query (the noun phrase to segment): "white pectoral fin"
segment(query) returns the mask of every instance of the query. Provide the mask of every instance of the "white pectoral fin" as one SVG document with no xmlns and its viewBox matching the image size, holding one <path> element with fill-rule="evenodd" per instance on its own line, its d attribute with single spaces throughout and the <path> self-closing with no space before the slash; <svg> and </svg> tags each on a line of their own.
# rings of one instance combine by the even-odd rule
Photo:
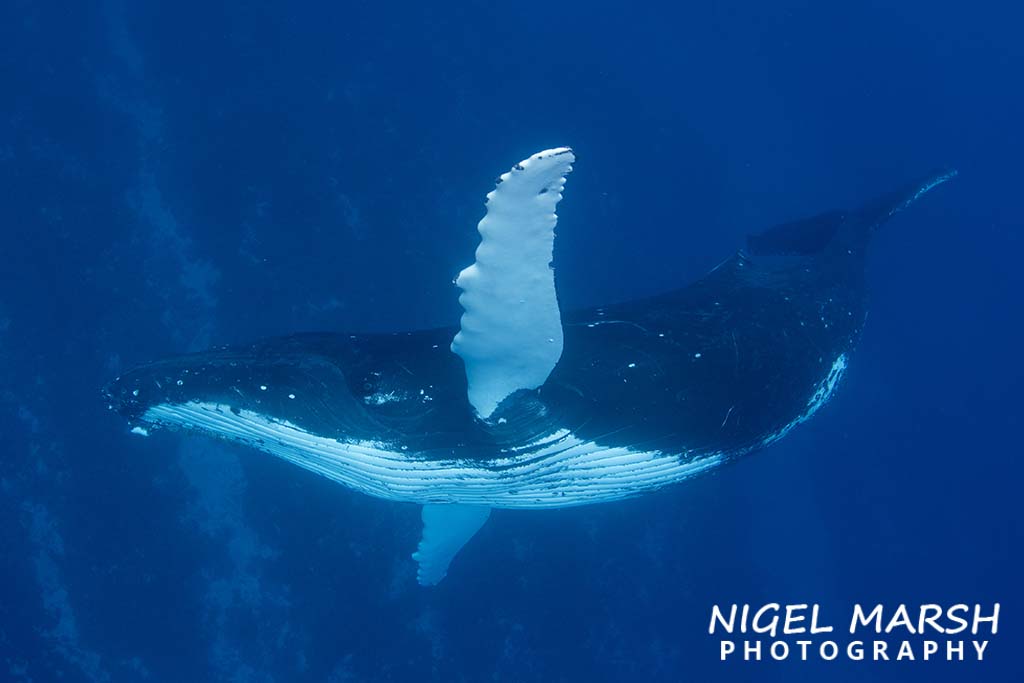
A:
<svg viewBox="0 0 1024 683">
<path fill-rule="evenodd" d="M 521 162 L 500 177 L 497 187 L 487 195 L 487 213 L 478 226 L 481 242 L 477 250 L 475 263 L 460 273 L 456 283 L 463 291 L 459 299 L 465 311 L 451 348 L 465 362 L 469 401 L 482 418 L 488 418 L 502 400 L 517 390 L 537 388 L 544 383 L 561 356 L 563 345 L 562 329 L 552 266 L 554 231 L 557 221 L 555 210 L 575 158 L 570 148 L 558 148 L 540 152 Z"/>
<path fill-rule="evenodd" d="M 427 586 L 437 585 L 445 576 L 450 563 L 459 550 L 468 542 L 483 525 L 490 515 L 490 508 L 485 506 L 450 504 L 428 504 L 423 506 L 422 512 L 423 528 L 422 537 L 417 550 L 411 557 L 419 564 L 417 578 L 420 585 Z"/>
</svg>

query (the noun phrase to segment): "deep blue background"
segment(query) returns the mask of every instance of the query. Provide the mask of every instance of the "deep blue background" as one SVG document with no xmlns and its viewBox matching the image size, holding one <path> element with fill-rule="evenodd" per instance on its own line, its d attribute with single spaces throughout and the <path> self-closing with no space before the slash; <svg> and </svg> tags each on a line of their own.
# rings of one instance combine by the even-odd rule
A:
<svg viewBox="0 0 1024 683">
<path fill-rule="evenodd" d="M 579 2 L 325 3 L 297 8 L 278 2 L 66 3 L 7 0 L 0 13 L 0 681 L 339 681 L 1021 680 L 1020 626 L 1022 295 L 1023 20 L 1007 3 L 724 1 L 661 6 Z M 579 158 L 562 204 L 556 259 L 564 307 L 621 299 L 683 285 L 729 255 L 751 229 L 864 200 L 937 165 L 956 165 L 962 176 L 892 222 L 877 240 L 870 264 L 872 313 L 843 387 L 817 418 L 765 453 L 699 481 L 620 504 L 545 513 L 497 512 L 436 590 L 417 588 L 410 554 L 420 533 L 417 508 L 364 498 L 259 454 L 199 439 L 133 437 L 99 400 L 98 387 L 126 366 L 177 351 L 301 330 L 388 330 L 454 323 L 459 313 L 452 277 L 471 260 L 483 199 L 495 176 L 535 150 L 572 144 Z M 706 628 L 712 603 L 819 602 L 841 623 L 853 602 L 1002 602 L 1004 619 L 983 663 L 720 663 Z"/>
</svg>

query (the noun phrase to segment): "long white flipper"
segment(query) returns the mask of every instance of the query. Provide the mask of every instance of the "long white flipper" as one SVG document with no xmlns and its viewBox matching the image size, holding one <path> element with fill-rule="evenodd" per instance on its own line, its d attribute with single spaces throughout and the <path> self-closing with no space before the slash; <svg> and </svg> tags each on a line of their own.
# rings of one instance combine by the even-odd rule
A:
<svg viewBox="0 0 1024 683">
<path fill-rule="evenodd" d="M 537 388 L 542 385 L 559 360 L 564 345 L 552 265 L 554 230 L 557 220 L 555 209 L 575 158 L 569 147 L 540 151 L 501 176 L 497 187 L 487 195 L 487 213 L 477 226 L 481 236 L 475 263 L 460 273 L 456 283 L 463 291 L 459 299 L 465 311 L 451 347 L 464 361 L 467 376 L 469 401 L 483 419 L 489 418 L 501 401 L 517 390 Z"/>
<path fill-rule="evenodd" d="M 427 504 L 422 509 L 423 530 L 421 540 L 417 550 L 412 556 L 419 566 L 417 577 L 419 584 L 425 586 L 437 585 L 445 576 L 451 560 L 472 536 L 483 526 L 490 514 L 490 508 L 485 506 L 446 504 Z"/>
</svg>

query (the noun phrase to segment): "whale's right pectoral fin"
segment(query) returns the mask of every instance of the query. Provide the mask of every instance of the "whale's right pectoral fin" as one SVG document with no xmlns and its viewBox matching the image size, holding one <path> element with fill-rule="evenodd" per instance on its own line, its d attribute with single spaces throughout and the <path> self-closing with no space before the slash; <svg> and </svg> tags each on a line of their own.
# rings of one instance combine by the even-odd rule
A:
<svg viewBox="0 0 1024 683">
<path fill-rule="evenodd" d="M 459 551 L 476 533 L 488 519 L 491 508 L 484 506 L 449 504 L 427 504 L 422 508 L 423 532 L 417 551 L 411 556 L 419 565 L 417 575 L 419 585 L 432 586 L 440 582 L 446 575 L 450 562 Z"/>
<path fill-rule="evenodd" d="M 555 209 L 575 157 L 570 148 L 557 148 L 540 152 L 519 163 L 500 177 L 496 188 L 487 195 L 487 212 L 478 227 L 481 238 L 474 264 L 463 270 L 456 281 L 463 292 L 459 299 L 465 311 L 451 348 L 464 361 L 468 385 L 468 400 L 481 418 L 488 419 L 503 399 L 519 390 L 536 389 L 544 383 L 560 358 L 563 346 L 563 335 L 552 266 L 554 231 L 557 220 Z"/>
</svg>

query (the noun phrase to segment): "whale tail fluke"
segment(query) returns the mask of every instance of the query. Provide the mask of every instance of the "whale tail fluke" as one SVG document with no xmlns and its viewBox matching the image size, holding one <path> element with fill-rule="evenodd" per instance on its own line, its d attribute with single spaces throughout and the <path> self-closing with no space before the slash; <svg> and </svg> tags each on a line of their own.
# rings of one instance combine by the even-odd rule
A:
<svg viewBox="0 0 1024 683">
<path fill-rule="evenodd" d="M 954 169 L 940 169 L 903 186 L 876 199 L 853 211 L 828 211 L 809 218 L 777 225 L 747 238 L 748 251 L 753 255 L 797 255 L 808 256 L 821 253 L 834 244 L 841 242 L 843 247 L 865 246 L 877 228 L 894 215 L 908 207 L 933 188 L 955 177 L 958 172 Z"/>
</svg>

